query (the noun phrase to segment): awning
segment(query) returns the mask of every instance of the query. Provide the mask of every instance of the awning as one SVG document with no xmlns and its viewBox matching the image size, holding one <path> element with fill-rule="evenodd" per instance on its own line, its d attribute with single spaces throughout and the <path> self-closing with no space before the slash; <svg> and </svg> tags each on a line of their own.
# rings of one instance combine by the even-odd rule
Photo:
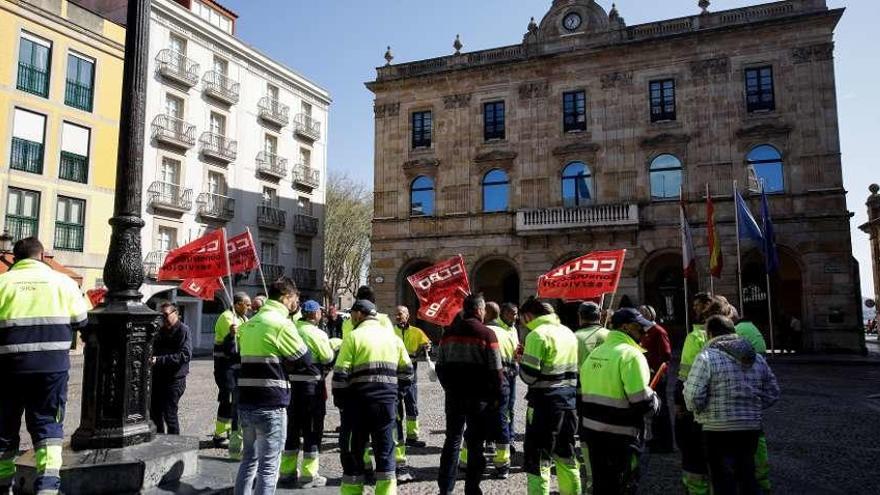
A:
<svg viewBox="0 0 880 495">
<path fill-rule="evenodd" d="M 54 270 L 69 276 L 70 277 L 75 280 L 80 287 L 82 286 L 83 278 L 82 276 L 58 262 L 54 260 L 54 256 L 46 254 L 48 255 L 44 255 L 44 262 Z M 7 272 L 14 263 L 14 257 L 12 253 L 2 253 L 0 256 L 0 274 Z"/>
</svg>

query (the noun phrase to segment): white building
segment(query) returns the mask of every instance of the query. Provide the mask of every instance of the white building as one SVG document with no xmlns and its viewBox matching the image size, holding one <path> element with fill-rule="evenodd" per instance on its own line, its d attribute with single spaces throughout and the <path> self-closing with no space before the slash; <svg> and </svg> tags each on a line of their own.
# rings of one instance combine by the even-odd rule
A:
<svg viewBox="0 0 880 495">
<path fill-rule="evenodd" d="M 231 237 L 250 227 L 267 282 L 283 275 L 292 277 L 305 295 L 318 297 L 322 288 L 323 239 L 329 95 L 326 90 L 235 38 L 236 14 L 209 0 L 153 0 L 150 39 L 150 79 L 148 84 L 143 191 L 145 227 L 142 232 L 147 280 L 143 289 L 145 298 L 174 300 L 182 305 L 185 320 L 192 327 L 197 347 L 210 347 L 214 320 L 222 305 L 202 302 L 176 290 L 178 283 L 158 283 L 154 277 L 167 251 L 191 241 L 211 229 L 225 227 Z M 245 290 L 253 295 L 264 290 L 258 272 L 234 279 L 234 290 Z"/>
</svg>

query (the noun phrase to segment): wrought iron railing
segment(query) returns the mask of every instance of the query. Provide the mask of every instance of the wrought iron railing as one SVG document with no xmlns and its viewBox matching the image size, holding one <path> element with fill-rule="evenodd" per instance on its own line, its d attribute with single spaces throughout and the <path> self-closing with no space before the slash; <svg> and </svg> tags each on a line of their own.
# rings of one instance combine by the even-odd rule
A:
<svg viewBox="0 0 880 495">
<path fill-rule="evenodd" d="M 55 231 L 54 248 L 57 250 L 82 252 L 84 244 L 84 225 L 57 221 L 56 221 L 55 226 Z"/>
<path fill-rule="evenodd" d="M 204 132 L 199 139 L 201 145 L 200 152 L 204 155 L 220 159 L 229 162 L 234 161 L 237 156 L 237 141 L 228 138 L 222 135 L 210 132 Z"/>
<path fill-rule="evenodd" d="M 38 218 L 7 214 L 4 227 L 16 242 L 21 239 L 38 236 L 38 231 L 39 223 Z"/>
<path fill-rule="evenodd" d="M 288 160 L 276 154 L 266 151 L 262 151 L 257 154 L 256 161 L 258 172 L 282 178 L 286 176 L 288 172 L 287 167 Z"/>
<path fill-rule="evenodd" d="M 320 184 L 320 171 L 305 164 L 300 163 L 295 165 L 292 170 L 293 176 L 293 182 L 304 185 L 311 188 L 317 188 Z"/>
<path fill-rule="evenodd" d="M 20 138 L 13 137 L 11 144 L 12 149 L 11 153 L 10 168 L 14 170 L 18 170 L 38 174 L 42 174 L 44 161 L 44 144 Z"/>
<path fill-rule="evenodd" d="M 156 116 L 152 122 L 152 135 L 154 139 L 174 143 L 186 147 L 191 147 L 195 145 L 195 135 L 196 129 L 194 125 L 190 124 L 182 119 L 168 115 L 161 114 Z"/>
<path fill-rule="evenodd" d="M 289 107 L 278 100 L 268 96 L 265 96 L 258 101 L 259 116 L 263 119 L 281 126 L 286 126 L 289 122 Z"/>
<path fill-rule="evenodd" d="M 235 199 L 226 196 L 207 192 L 199 195 L 196 202 L 198 206 L 197 212 L 200 216 L 210 218 L 225 220 L 231 220 L 235 214 Z"/>
<path fill-rule="evenodd" d="M 294 132 L 312 140 L 318 140 L 321 136 L 321 124 L 311 116 L 303 113 L 300 113 L 295 117 L 294 122 L 295 125 Z"/>
<path fill-rule="evenodd" d="M 265 280 L 267 284 L 273 282 L 279 278 L 284 275 L 284 266 L 272 263 L 261 263 L 261 267 Z"/>
<path fill-rule="evenodd" d="M 319 223 L 318 218 L 308 215 L 302 214 L 295 214 L 293 228 L 295 235 L 314 236 L 318 234 L 318 225 Z"/>
<path fill-rule="evenodd" d="M 32 65 L 23 62 L 19 62 L 18 66 L 17 89 L 30 93 L 44 97 L 48 97 L 49 87 L 49 73 L 47 69 L 42 69 Z"/>
<path fill-rule="evenodd" d="M 83 156 L 69 152 L 62 151 L 60 157 L 60 161 L 59 178 L 66 180 L 82 183 L 88 183 L 88 157 Z"/>
<path fill-rule="evenodd" d="M 262 204 L 258 206 L 258 226 L 282 230 L 286 227 L 286 212 L 273 204 Z"/>
<path fill-rule="evenodd" d="M 148 189 L 149 204 L 154 207 L 162 207 L 171 208 L 177 210 L 186 211 L 192 208 L 192 197 L 193 193 L 192 189 L 187 189 L 177 184 L 158 181 L 154 181 Z"/>
<path fill-rule="evenodd" d="M 317 288 L 317 270 L 309 268 L 293 268 L 292 273 L 292 277 L 298 288 L 302 288 L 313 289 Z"/>
<path fill-rule="evenodd" d="M 163 49 L 157 54 L 156 61 L 158 71 L 162 75 L 176 80 L 188 86 L 194 86 L 198 83 L 200 68 L 199 64 L 180 53 L 171 49 Z"/>
<path fill-rule="evenodd" d="M 89 112 L 91 112 L 93 108 L 93 87 L 91 86 L 81 84 L 75 81 L 67 80 L 66 82 L 65 99 L 65 104 L 69 106 Z"/>
<path fill-rule="evenodd" d="M 209 95 L 232 104 L 238 103 L 240 94 L 240 83 L 233 80 L 226 75 L 218 71 L 209 71 L 204 74 L 202 80 L 205 93 Z"/>
<path fill-rule="evenodd" d="M 145 256 L 144 265 L 145 276 L 153 279 L 157 278 L 159 270 L 163 264 L 167 255 L 168 255 L 169 251 L 151 251 Z"/>
</svg>

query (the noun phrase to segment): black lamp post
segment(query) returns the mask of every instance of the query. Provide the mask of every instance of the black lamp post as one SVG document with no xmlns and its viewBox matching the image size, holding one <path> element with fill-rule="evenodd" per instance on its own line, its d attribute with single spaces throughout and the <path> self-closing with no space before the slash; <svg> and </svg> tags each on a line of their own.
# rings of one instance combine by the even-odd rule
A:
<svg viewBox="0 0 880 495">
<path fill-rule="evenodd" d="M 159 315 L 143 304 L 140 289 L 144 279 L 140 231 L 144 225 L 141 215 L 143 158 L 149 47 L 149 21 L 151 0 L 128 0 L 128 9 L 114 211 L 108 256 L 104 269 L 104 281 L 109 291 L 106 297 L 106 304 L 90 313 L 88 326 L 83 332 L 85 350 L 81 424 L 72 437 L 71 446 L 75 450 L 119 448 L 151 441 L 156 433 L 149 417 L 151 371 L 147 361 L 152 352 L 152 342 L 159 325 Z"/>
</svg>

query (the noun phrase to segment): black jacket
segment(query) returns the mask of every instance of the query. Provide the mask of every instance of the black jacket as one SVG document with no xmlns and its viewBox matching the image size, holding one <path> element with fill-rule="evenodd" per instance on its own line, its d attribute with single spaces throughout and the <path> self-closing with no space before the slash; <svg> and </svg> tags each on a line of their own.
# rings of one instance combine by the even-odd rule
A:
<svg viewBox="0 0 880 495">
<path fill-rule="evenodd" d="M 181 322 L 171 329 L 161 328 L 154 342 L 152 355 L 156 357 L 156 362 L 153 366 L 153 379 L 166 381 L 186 377 L 189 371 L 189 363 L 192 358 L 192 346 L 189 327 Z"/>
<path fill-rule="evenodd" d="M 438 349 L 438 358 L 436 366 L 438 377 L 447 394 L 462 398 L 473 399 L 492 403 L 500 400 L 502 391 L 502 364 L 496 334 L 476 318 L 468 317 L 459 320 L 442 336 Z"/>
</svg>

